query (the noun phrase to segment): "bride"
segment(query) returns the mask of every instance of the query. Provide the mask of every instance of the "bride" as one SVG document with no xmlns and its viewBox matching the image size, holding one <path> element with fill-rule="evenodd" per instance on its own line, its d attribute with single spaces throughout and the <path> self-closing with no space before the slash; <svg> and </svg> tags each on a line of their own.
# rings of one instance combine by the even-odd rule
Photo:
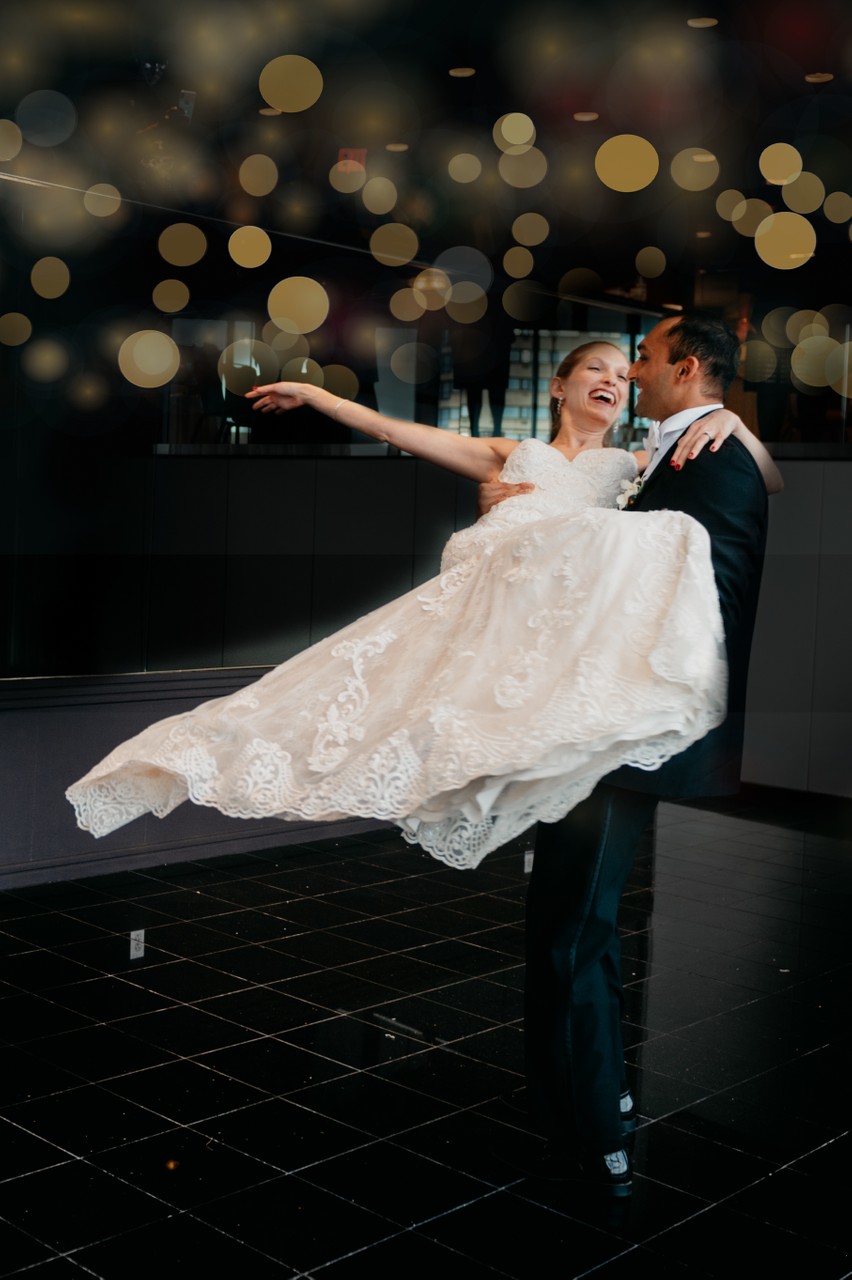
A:
<svg viewBox="0 0 852 1280">
<path fill-rule="evenodd" d="M 569 353 L 552 380 L 552 441 L 457 436 L 431 427 L 392 419 L 306 383 L 275 383 L 249 392 L 259 412 L 283 412 L 305 404 L 349 427 L 481 483 L 498 477 L 511 495 L 448 540 L 439 576 L 292 658 L 241 691 L 156 723 L 113 751 L 66 791 L 81 827 L 99 837 L 148 812 L 163 817 L 186 799 L 236 817 L 330 820 L 356 815 L 393 821 L 407 839 L 453 867 L 468 868 L 539 820 L 556 821 L 588 795 L 602 777 L 624 763 L 653 770 L 724 719 L 726 674 L 723 635 L 706 530 L 692 518 L 676 510 L 620 514 L 648 457 L 603 445 L 627 398 L 629 365 L 619 349 L 605 342 L 590 342 Z M 752 454 L 771 489 L 775 464 L 737 417 L 719 409 L 713 418 L 716 441 L 734 432 Z M 709 442 L 706 416 L 682 436 L 673 460 L 679 466 Z"/>
</svg>

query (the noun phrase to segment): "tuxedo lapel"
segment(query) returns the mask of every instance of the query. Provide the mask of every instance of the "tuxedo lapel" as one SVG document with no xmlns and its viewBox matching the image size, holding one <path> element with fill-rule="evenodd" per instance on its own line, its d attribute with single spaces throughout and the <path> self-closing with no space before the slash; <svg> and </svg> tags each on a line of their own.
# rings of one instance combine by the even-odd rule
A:
<svg viewBox="0 0 852 1280">
<path fill-rule="evenodd" d="M 655 484 L 666 471 L 674 451 L 681 437 L 679 436 L 674 439 L 664 455 L 656 465 L 647 480 L 643 484 L 634 502 L 630 504 L 632 509 L 641 508 L 643 504 L 643 499 L 646 494 L 653 489 Z M 694 423 L 716 411 L 716 405 L 697 415 L 690 421 L 684 431 L 688 430 Z"/>
<path fill-rule="evenodd" d="M 655 468 L 648 480 L 643 483 L 636 497 L 627 509 L 632 510 L 641 509 L 648 495 L 659 482 L 669 464 L 669 460 L 675 449 L 677 442 L 676 440 Z"/>
</svg>

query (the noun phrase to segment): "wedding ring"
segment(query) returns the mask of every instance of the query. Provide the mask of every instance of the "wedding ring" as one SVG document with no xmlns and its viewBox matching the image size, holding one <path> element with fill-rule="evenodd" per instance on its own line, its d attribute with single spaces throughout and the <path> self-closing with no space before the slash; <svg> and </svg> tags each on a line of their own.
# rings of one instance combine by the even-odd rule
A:
<svg viewBox="0 0 852 1280">
<path fill-rule="evenodd" d="M 711 433 L 707 430 L 705 429 L 703 432 L 708 438 L 711 442 L 715 439 L 714 438 Z"/>
</svg>

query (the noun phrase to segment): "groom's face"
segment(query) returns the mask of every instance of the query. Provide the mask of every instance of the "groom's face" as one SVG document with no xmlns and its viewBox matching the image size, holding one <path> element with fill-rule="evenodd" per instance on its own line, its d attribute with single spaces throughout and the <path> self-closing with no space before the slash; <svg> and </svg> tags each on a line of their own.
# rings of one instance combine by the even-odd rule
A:
<svg viewBox="0 0 852 1280">
<path fill-rule="evenodd" d="M 670 344 L 667 331 L 677 323 L 677 317 L 659 322 L 639 344 L 637 361 L 630 367 L 629 376 L 636 385 L 639 394 L 635 406 L 638 415 L 653 420 L 662 420 L 675 410 L 674 399 L 678 377 L 677 366 L 670 363 Z"/>
</svg>

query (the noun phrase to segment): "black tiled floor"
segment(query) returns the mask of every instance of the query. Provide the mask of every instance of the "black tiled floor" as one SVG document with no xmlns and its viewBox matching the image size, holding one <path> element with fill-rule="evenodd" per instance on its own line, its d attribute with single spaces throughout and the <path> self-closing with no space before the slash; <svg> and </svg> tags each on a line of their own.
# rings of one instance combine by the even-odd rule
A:
<svg viewBox="0 0 852 1280">
<path fill-rule="evenodd" d="M 852 1185 L 852 1128 L 844 1093 L 852 1062 L 848 917 L 852 854 L 849 806 L 753 792 L 721 805 L 664 805 L 638 859 L 621 913 L 628 1069 L 640 1112 L 633 1198 L 612 1207 L 565 1185 L 522 1177 L 518 1167 L 538 1149 L 521 1112 L 524 840 L 488 858 L 476 872 L 453 873 L 389 832 L 0 892 L 0 1275 L 121 1277 L 148 1272 L 181 1275 L 213 1256 L 217 1274 L 345 1280 L 365 1274 L 535 1280 L 541 1277 L 727 1277 L 737 1256 L 761 1272 L 831 1280 L 852 1276 L 852 1249 L 844 1210 Z M 144 929 L 144 951 L 132 957 L 129 933 Z"/>
</svg>

